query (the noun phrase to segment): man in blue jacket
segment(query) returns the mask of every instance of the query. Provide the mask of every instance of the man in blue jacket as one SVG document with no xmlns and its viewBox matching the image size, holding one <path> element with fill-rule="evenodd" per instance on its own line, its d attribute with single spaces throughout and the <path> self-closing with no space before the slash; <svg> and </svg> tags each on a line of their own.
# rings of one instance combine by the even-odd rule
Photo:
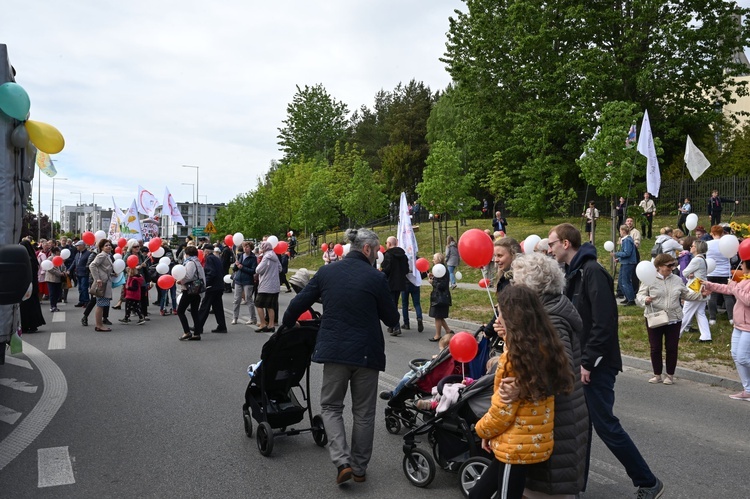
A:
<svg viewBox="0 0 750 499">
<path fill-rule="evenodd" d="M 373 447 L 378 380 L 379 372 L 385 369 L 385 346 L 380 321 L 392 328 L 399 325 L 399 313 L 393 301 L 386 277 L 373 266 L 380 246 L 377 234 L 367 229 L 349 229 L 346 234 L 351 244 L 349 254 L 335 265 L 323 266 L 288 306 L 282 322 L 284 327 L 293 327 L 298 317 L 318 300 L 322 298 L 323 314 L 312 361 L 324 364 L 321 398 L 322 415 L 329 442 L 329 453 L 337 469 L 336 483 L 341 484 L 353 478 L 355 482 L 364 482 Z M 344 401 L 349 385 L 351 389 L 353 423 L 351 445 L 347 443 L 343 415 Z"/>
<path fill-rule="evenodd" d="M 86 307 L 89 301 L 89 295 L 88 291 L 89 283 L 89 272 L 87 264 L 91 253 L 83 241 L 80 240 L 75 243 L 76 252 L 72 264 L 69 268 L 69 272 L 76 276 L 79 295 L 78 302 L 74 307 Z"/>
<path fill-rule="evenodd" d="M 204 268 L 206 279 L 206 291 L 204 295 L 198 312 L 200 325 L 195 325 L 195 330 L 196 334 L 201 334 L 206 321 L 210 312 L 213 311 L 217 321 L 217 328 L 210 331 L 213 333 L 227 333 L 226 319 L 224 314 L 223 303 L 224 282 L 223 279 L 224 274 L 220 258 L 214 254 L 214 247 L 210 244 L 203 244 L 203 249 L 205 257 L 204 264 Z"/>
<path fill-rule="evenodd" d="M 549 252 L 558 262 L 566 265 L 566 294 L 578 311 L 583 323 L 580 339 L 582 356 L 581 361 L 581 380 L 584 386 L 584 394 L 589 411 L 590 420 L 597 434 L 624 467 L 634 486 L 639 487 L 638 499 L 657 499 L 663 495 L 664 485 L 652 472 L 636 446 L 613 413 L 614 399 L 614 386 L 617 374 L 623 369 L 618 334 L 618 312 L 613 290 L 613 279 L 597 260 L 596 248 L 591 243 L 581 244 L 581 232 L 571 224 L 565 223 L 553 228 L 549 233 Z"/>
</svg>

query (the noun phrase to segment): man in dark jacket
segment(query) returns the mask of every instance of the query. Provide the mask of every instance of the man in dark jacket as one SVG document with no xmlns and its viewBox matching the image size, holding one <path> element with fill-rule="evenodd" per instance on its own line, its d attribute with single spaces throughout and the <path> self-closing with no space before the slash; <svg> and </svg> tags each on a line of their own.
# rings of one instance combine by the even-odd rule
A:
<svg viewBox="0 0 750 499">
<path fill-rule="evenodd" d="M 231 265 L 235 262 L 235 256 L 231 246 L 225 246 L 221 251 L 221 262 L 224 273 L 223 275 L 229 274 Z M 224 292 L 229 293 L 233 292 L 232 291 L 231 281 L 230 283 L 223 283 L 224 288 Z"/>
<path fill-rule="evenodd" d="M 721 224 L 721 216 L 723 209 L 723 204 L 727 203 L 730 204 L 739 204 L 738 200 L 720 197 L 718 190 L 713 190 L 708 202 L 707 213 L 710 217 L 711 222 L 710 226 Z"/>
<path fill-rule="evenodd" d="M 210 244 L 204 244 L 202 248 L 205 256 L 204 263 L 204 268 L 206 279 L 206 291 L 201 303 L 198 314 L 199 315 L 200 325 L 195 325 L 195 331 L 202 331 L 210 311 L 214 312 L 217 322 L 217 328 L 210 331 L 213 333 L 227 333 L 226 319 L 224 314 L 222 297 L 224 292 L 223 269 L 221 260 L 214 253 L 214 247 Z"/>
<path fill-rule="evenodd" d="M 614 386 L 618 372 L 623 371 L 618 334 L 618 312 L 613 290 L 613 279 L 598 262 L 595 247 L 589 243 L 581 245 L 581 234 L 573 225 L 565 223 L 554 227 L 549 234 L 549 251 L 558 262 L 566 264 L 566 294 L 578 311 L 583 323 L 580 340 L 582 353 L 581 362 L 581 379 L 590 419 L 597 434 L 625 468 L 634 485 L 639 487 L 638 498 L 655 499 L 663 495 L 664 485 L 652 472 L 632 440 L 613 413 L 614 398 Z"/>
<path fill-rule="evenodd" d="M 379 247 L 378 236 L 369 229 L 347 230 L 346 236 L 351 244 L 351 251 L 335 265 L 322 266 L 304 288 L 289 304 L 282 322 L 284 327 L 292 327 L 300 315 L 321 298 L 324 310 L 312 360 L 324 364 L 321 398 L 322 415 L 329 441 L 329 453 L 337 469 L 336 483 L 340 484 L 354 477 L 354 482 L 365 482 L 366 470 L 372 454 L 379 372 L 385 369 L 385 346 L 380 320 L 390 327 L 399 326 L 399 314 L 391 296 L 385 276 L 373 267 Z M 350 384 L 351 391 L 353 423 L 351 449 L 347 443 L 343 416 L 344 400 Z"/>
<path fill-rule="evenodd" d="M 402 292 L 408 289 L 408 285 L 407 276 L 410 272 L 408 258 L 404 250 L 398 246 L 398 239 L 392 236 L 387 238 L 386 244 L 387 248 L 381 265 L 381 269 L 388 279 L 388 285 L 393 297 L 394 302 L 398 307 L 398 301 Z M 401 334 L 401 330 L 399 326 L 393 328 L 389 328 L 389 333 L 393 336 L 397 336 Z"/>
<path fill-rule="evenodd" d="M 89 283 L 89 271 L 87 265 L 91 253 L 83 241 L 79 240 L 75 245 L 76 253 L 74 254 L 73 261 L 69 269 L 70 274 L 76 276 L 79 295 L 78 302 L 74 307 L 85 307 L 89 301 L 89 295 L 88 291 Z"/>
</svg>

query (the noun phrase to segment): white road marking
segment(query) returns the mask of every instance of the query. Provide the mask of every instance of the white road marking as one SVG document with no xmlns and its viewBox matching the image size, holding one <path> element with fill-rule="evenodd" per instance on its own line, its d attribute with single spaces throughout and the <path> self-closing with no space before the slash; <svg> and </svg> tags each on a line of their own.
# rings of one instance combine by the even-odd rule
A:
<svg viewBox="0 0 750 499">
<path fill-rule="evenodd" d="M 66 318 L 66 312 L 62 311 L 58 312 L 56 312 L 52 313 L 52 322 L 65 322 Z"/>
<path fill-rule="evenodd" d="M 589 479 L 594 482 L 604 485 L 613 485 L 617 484 L 617 482 L 606 477 L 593 471 L 589 470 Z"/>
<path fill-rule="evenodd" d="M 58 350 L 66 348 L 66 332 L 58 332 L 56 333 L 51 333 L 49 339 L 48 350 Z"/>
<path fill-rule="evenodd" d="M 33 368 L 29 362 L 28 361 L 11 356 L 6 356 L 4 361 L 8 364 L 33 370 Z"/>
<path fill-rule="evenodd" d="M 629 480 L 627 474 L 622 466 L 614 465 L 608 463 L 601 460 L 594 458 L 590 458 L 590 466 L 601 470 L 605 470 L 608 474 L 613 475 L 617 477 L 622 479 Z"/>
<path fill-rule="evenodd" d="M 27 393 L 36 393 L 37 389 L 37 386 L 29 385 L 31 384 L 22 381 L 18 381 L 14 378 L 0 378 L 0 386 L 4 386 L 15 390 Z"/>
<path fill-rule="evenodd" d="M 71 462 L 67 446 L 50 448 L 38 449 L 38 488 L 71 484 L 75 483 Z"/>
<path fill-rule="evenodd" d="M 13 425 L 18 419 L 22 414 L 22 413 L 16 411 L 10 408 L 0 405 L 0 421 Z"/>
</svg>

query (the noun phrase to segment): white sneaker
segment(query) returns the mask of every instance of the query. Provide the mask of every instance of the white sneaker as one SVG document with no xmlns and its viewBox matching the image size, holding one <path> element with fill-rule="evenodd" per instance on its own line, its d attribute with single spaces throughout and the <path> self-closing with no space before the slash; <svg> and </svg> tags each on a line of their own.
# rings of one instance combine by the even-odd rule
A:
<svg viewBox="0 0 750 499">
<path fill-rule="evenodd" d="M 257 321 L 255 320 L 249 320 L 244 323 L 247 325 L 256 325 L 257 323 Z"/>
<path fill-rule="evenodd" d="M 655 375 L 647 381 L 650 383 L 653 384 L 659 383 L 662 383 L 662 376 L 660 375 Z"/>
<path fill-rule="evenodd" d="M 663 384 L 666 385 L 673 385 L 674 383 L 673 376 L 671 375 L 666 375 L 663 381 Z"/>
<path fill-rule="evenodd" d="M 238 323 L 237 319 L 233 319 L 231 322 L 232 325 L 236 325 Z"/>
<path fill-rule="evenodd" d="M 716 324 L 716 320 L 709 320 L 709 326 L 712 326 Z"/>
</svg>

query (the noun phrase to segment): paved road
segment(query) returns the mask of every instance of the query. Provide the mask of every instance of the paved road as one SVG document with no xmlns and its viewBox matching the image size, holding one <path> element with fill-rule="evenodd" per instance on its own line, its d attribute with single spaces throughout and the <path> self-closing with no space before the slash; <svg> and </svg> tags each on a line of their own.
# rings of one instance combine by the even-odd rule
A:
<svg viewBox="0 0 750 499">
<path fill-rule="evenodd" d="M 401 437 L 386 433 L 381 415 L 377 421 L 375 452 L 366 483 L 336 487 L 327 451 L 316 446 L 309 434 L 276 439 L 272 457 L 261 457 L 254 441 L 243 434 L 241 406 L 248 379 L 244 369 L 256 360 L 269 334 L 254 333 L 248 326 L 231 326 L 228 335 L 206 333 L 202 342 L 179 342 L 178 318 L 154 316 L 145 326 L 116 324 L 109 334 L 80 326 L 80 310 L 65 304 L 41 333 L 25 336 L 26 352 L 0 367 L 0 497 L 18 498 L 181 497 L 334 497 L 355 494 L 359 497 L 459 498 L 456 475 L 441 471 L 427 490 L 411 486 L 402 473 Z M 678 379 L 676 386 L 648 385 L 644 371 L 628 369 L 618 379 L 616 411 L 653 468 L 668 486 L 667 498 L 717 497 L 740 498 L 748 496 L 744 478 L 750 461 L 750 438 L 747 431 L 750 403 L 729 400 L 725 389 Z M 633 497 L 635 490 L 617 461 L 595 437 L 589 487 L 583 498 Z M 386 336 L 389 369 L 381 375 L 381 388 L 392 388 L 405 371 L 409 359 L 431 355 L 437 347 L 426 340 L 434 333 L 429 328 L 420 335 L 414 329 L 397 338 Z M 317 412 L 321 369 L 315 364 L 311 375 L 313 408 Z M 282 311 L 292 295 L 281 293 Z M 230 295 L 224 295 L 226 311 L 231 310 Z M 113 320 L 123 316 L 121 311 L 112 311 Z M 208 319 L 207 328 L 216 326 L 213 318 Z"/>
</svg>

